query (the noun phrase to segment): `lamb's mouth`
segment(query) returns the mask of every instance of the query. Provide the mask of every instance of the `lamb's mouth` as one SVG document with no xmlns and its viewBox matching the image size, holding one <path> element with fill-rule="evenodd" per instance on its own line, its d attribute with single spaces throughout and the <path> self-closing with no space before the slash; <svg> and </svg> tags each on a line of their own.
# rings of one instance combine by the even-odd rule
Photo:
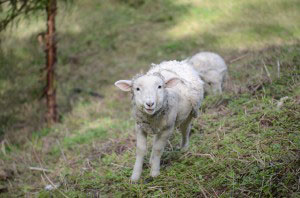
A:
<svg viewBox="0 0 300 198">
<path fill-rule="evenodd" d="M 153 114 L 155 110 L 156 109 L 152 109 L 144 108 L 146 112 L 146 113 L 151 114 Z"/>
</svg>

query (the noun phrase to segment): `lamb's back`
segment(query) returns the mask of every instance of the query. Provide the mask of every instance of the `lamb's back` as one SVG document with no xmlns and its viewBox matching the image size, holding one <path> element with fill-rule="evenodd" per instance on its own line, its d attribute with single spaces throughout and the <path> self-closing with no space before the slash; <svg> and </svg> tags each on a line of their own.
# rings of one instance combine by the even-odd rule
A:
<svg viewBox="0 0 300 198">
<path fill-rule="evenodd" d="M 189 83 L 196 87 L 200 87 L 203 83 L 202 81 L 199 77 L 197 72 L 191 65 L 184 62 L 172 61 L 166 61 L 159 64 L 152 64 L 152 68 L 149 70 L 147 74 L 159 73 L 163 75 L 166 80 L 167 80 L 173 77 L 178 77 L 184 81 Z"/>
<path fill-rule="evenodd" d="M 211 52 L 201 52 L 193 56 L 186 60 L 186 62 L 187 62 L 194 66 L 195 69 L 199 72 L 206 72 L 210 70 L 216 70 L 220 72 L 226 71 L 227 69 L 226 63 L 225 62 L 223 58 L 219 55 L 215 53 Z"/>
</svg>

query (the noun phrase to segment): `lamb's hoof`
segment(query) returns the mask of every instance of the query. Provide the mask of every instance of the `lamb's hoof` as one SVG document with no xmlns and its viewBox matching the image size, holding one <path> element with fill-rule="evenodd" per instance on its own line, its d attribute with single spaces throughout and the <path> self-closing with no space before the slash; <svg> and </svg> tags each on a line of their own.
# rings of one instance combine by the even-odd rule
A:
<svg viewBox="0 0 300 198">
<path fill-rule="evenodd" d="M 186 146 L 182 146 L 180 149 L 180 151 L 184 152 L 188 151 L 188 147 L 189 147 L 187 144 Z"/>
<path fill-rule="evenodd" d="M 130 184 L 137 184 L 137 181 L 134 181 L 130 179 Z"/>
<path fill-rule="evenodd" d="M 199 114 L 197 109 L 195 110 L 194 108 L 191 113 L 193 118 L 197 118 Z"/>
<path fill-rule="evenodd" d="M 140 176 L 136 175 L 132 175 L 130 179 L 130 183 L 133 183 L 131 184 L 137 183 L 138 179 L 139 181 Z"/>
<path fill-rule="evenodd" d="M 184 152 L 188 151 L 188 149 L 189 145 L 182 146 L 178 145 L 178 147 L 177 145 L 175 151 Z"/>
<path fill-rule="evenodd" d="M 151 171 L 151 176 L 153 177 L 157 177 L 160 173 L 160 171 L 158 170 L 153 170 L 155 171 Z"/>
</svg>

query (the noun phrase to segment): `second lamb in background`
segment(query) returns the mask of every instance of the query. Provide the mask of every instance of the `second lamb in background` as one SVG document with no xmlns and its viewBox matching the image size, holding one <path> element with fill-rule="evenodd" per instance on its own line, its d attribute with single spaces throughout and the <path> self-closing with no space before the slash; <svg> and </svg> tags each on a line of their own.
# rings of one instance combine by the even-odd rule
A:
<svg viewBox="0 0 300 198">
<path fill-rule="evenodd" d="M 213 94 L 221 94 L 223 89 L 225 80 L 227 75 L 227 66 L 223 58 L 219 55 L 215 53 L 209 52 L 200 52 L 191 57 L 184 60 L 183 62 L 186 62 L 192 65 L 199 74 L 200 78 L 205 82 L 205 91 L 207 92 L 211 92 L 211 90 Z"/>
</svg>

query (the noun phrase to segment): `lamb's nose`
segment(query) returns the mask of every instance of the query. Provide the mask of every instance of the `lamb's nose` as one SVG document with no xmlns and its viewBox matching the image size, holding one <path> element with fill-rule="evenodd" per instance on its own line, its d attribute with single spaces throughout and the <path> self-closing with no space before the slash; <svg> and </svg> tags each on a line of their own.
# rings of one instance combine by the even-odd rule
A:
<svg viewBox="0 0 300 198">
<path fill-rule="evenodd" d="M 154 102 L 148 102 L 145 104 L 149 107 L 152 107 L 154 104 Z"/>
</svg>

